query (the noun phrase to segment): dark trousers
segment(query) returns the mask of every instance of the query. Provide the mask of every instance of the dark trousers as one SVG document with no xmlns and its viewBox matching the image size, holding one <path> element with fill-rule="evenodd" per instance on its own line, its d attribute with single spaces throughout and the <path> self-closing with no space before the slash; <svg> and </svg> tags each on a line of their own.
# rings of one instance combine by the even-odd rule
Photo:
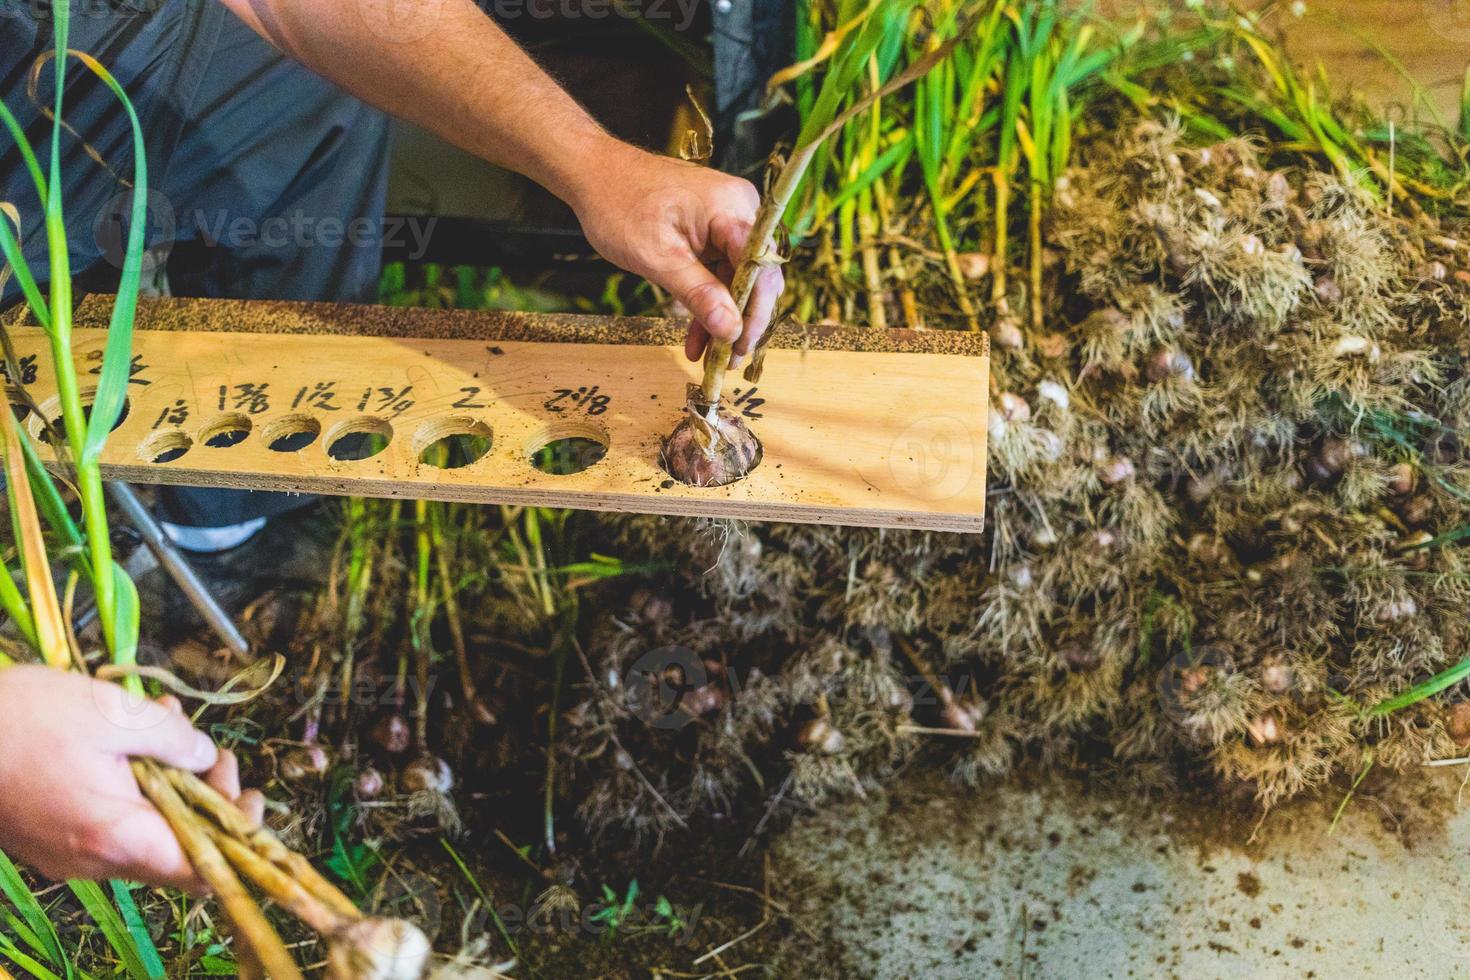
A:
<svg viewBox="0 0 1470 980">
<path fill-rule="evenodd" d="M 148 240 L 157 255 L 166 251 L 168 284 L 174 295 L 371 302 L 377 295 L 386 186 L 387 124 L 385 117 L 280 54 L 214 0 L 75 0 L 69 46 L 96 56 L 129 91 L 145 131 L 150 179 Z M 133 172 L 132 139 L 127 119 L 111 94 L 75 61 L 68 72 L 62 154 L 63 199 L 77 291 L 112 289 L 120 266 L 121 221 L 131 199 L 125 181 Z M 53 47 L 48 5 L 34 0 L 0 0 L 0 96 L 20 120 L 45 167 L 52 126 L 40 109 L 54 98 L 54 65 L 45 65 L 33 97 L 27 87 L 33 64 Z M 304 498 L 259 492 L 176 488 L 161 495 L 166 518 L 184 524 L 215 527 L 288 510 Z M 0 198 L 20 208 L 26 256 L 43 289 L 47 271 L 42 208 L 16 148 L 0 129 Z M 2 297 L 7 305 L 19 297 L 12 282 Z"/>
</svg>

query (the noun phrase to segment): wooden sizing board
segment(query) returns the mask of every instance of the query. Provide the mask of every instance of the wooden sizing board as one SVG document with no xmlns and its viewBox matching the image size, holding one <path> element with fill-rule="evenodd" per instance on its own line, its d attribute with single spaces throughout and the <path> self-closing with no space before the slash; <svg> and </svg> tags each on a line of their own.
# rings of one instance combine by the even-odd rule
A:
<svg viewBox="0 0 1470 980">
<path fill-rule="evenodd" d="M 140 303 L 128 411 L 104 450 L 106 476 L 131 482 L 516 504 L 678 515 L 979 532 L 984 512 L 988 355 L 984 334 L 789 327 L 771 344 L 762 381 L 752 387 L 732 374 L 726 395 L 763 443 L 763 460 L 748 477 L 726 487 L 697 489 L 672 480 L 657 462 L 662 441 L 683 415 L 686 383 L 697 380 L 698 367 L 682 357 L 683 323 L 669 320 L 419 310 L 325 304 L 166 299 Z M 47 343 L 39 328 L 13 323 L 9 328 L 26 377 L 19 379 L 47 419 L 58 414 Z M 533 467 L 531 455 L 553 439 L 586 438 L 607 446 L 604 458 L 579 473 L 558 476 Z M 92 296 L 77 310 L 74 348 L 83 379 L 99 366 L 112 297 Z M 425 446 L 457 432 L 490 437 L 490 450 L 463 468 L 443 469 L 420 460 Z M 389 439 L 379 454 L 360 460 L 334 459 L 328 451 L 343 433 L 365 431 Z M 224 431 L 240 441 L 230 446 L 205 445 Z M 41 419 L 33 415 L 26 423 L 39 435 Z"/>
<path fill-rule="evenodd" d="M 1417 86 L 1444 118 L 1452 122 L 1458 116 L 1466 63 L 1470 58 L 1470 0 L 1307 0 L 1301 16 L 1292 13 L 1293 5 L 1272 0 L 1244 0 L 1243 9 L 1267 11 L 1260 28 L 1270 37 L 1283 36 L 1288 56 L 1310 75 L 1323 64 L 1336 93 L 1351 89 L 1406 127 L 1415 116 L 1426 122 L 1423 111 L 1415 106 Z M 1101 0 L 1096 11 L 1104 17 L 1127 21 L 1141 15 L 1155 15 L 1161 7 L 1159 0 Z"/>
</svg>

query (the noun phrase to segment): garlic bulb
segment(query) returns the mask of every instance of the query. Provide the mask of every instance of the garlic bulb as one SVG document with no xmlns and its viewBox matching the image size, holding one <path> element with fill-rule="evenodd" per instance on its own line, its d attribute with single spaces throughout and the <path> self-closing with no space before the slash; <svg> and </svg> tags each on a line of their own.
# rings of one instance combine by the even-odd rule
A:
<svg viewBox="0 0 1470 980">
<path fill-rule="evenodd" d="M 957 254 L 956 258 L 962 277 L 969 281 L 981 280 L 988 274 L 990 266 L 990 256 L 981 252 L 965 252 Z"/>
<path fill-rule="evenodd" d="M 694 487 L 721 487 L 742 479 L 758 465 L 762 456 L 761 444 L 742 419 L 731 412 L 722 409 L 717 412 L 713 425 L 717 435 L 716 443 L 708 450 L 702 445 L 697 421 L 686 416 L 665 441 L 660 456 L 660 462 L 666 472 L 681 482 Z"/>
<path fill-rule="evenodd" d="M 368 917 L 350 924 L 329 938 L 326 976 L 334 980 L 416 980 L 424 974 L 432 949 L 427 936 L 414 925 L 404 920 Z"/>
<path fill-rule="evenodd" d="M 1038 383 L 1037 390 L 1038 397 L 1042 400 L 1050 402 L 1063 411 L 1067 410 L 1070 405 L 1070 395 L 1066 387 L 1053 379 L 1047 378 Z"/>
<path fill-rule="evenodd" d="M 401 714 L 394 712 L 381 717 L 370 732 L 370 740 L 384 752 L 390 755 L 397 755 L 405 752 L 412 746 L 412 729 L 406 718 Z"/>
<path fill-rule="evenodd" d="M 1334 345 L 1334 352 L 1338 357 L 1357 356 L 1366 356 L 1372 361 L 1377 361 L 1381 355 L 1379 345 L 1367 337 L 1350 335 L 1339 338 Z"/>
<path fill-rule="evenodd" d="M 280 770 L 282 778 L 289 782 L 293 782 L 322 777 L 330 767 L 331 761 L 328 751 L 319 745 L 311 745 L 291 751 L 282 760 Z"/>
<path fill-rule="evenodd" d="M 1013 315 L 1006 314 L 997 318 L 990 328 L 990 337 L 995 346 L 1005 349 L 1018 350 L 1022 348 L 1025 342 L 1019 319 Z"/>
<path fill-rule="evenodd" d="M 1028 421 L 1031 416 L 1031 410 L 1029 404 L 1021 396 L 1008 392 L 1003 392 L 997 398 L 995 404 L 1004 418 L 1008 421 Z"/>
<path fill-rule="evenodd" d="M 381 773 L 373 767 L 367 767 L 359 772 L 354 781 L 354 791 L 357 798 L 363 801 L 369 801 L 377 799 L 382 793 L 385 787 L 385 780 Z"/>
<path fill-rule="evenodd" d="M 1099 469 L 1099 476 L 1105 484 L 1112 485 L 1120 484 L 1134 477 L 1136 470 L 1134 463 L 1127 456 L 1118 455 L 1107 458 Z"/>
<path fill-rule="evenodd" d="M 808 751 L 830 755 L 840 754 L 845 747 L 845 738 L 839 730 L 833 726 L 827 718 L 823 716 L 812 719 L 802 727 L 797 736 L 797 741 L 800 746 Z"/>
<path fill-rule="evenodd" d="M 1151 353 L 1145 365 L 1145 373 L 1149 380 L 1156 383 L 1172 378 L 1192 380 L 1196 377 L 1193 363 L 1187 354 L 1171 347 L 1160 347 Z"/>
<path fill-rule="evenodd" d="M 1329 275 L 1320 277 L 1315 281 L 1314 290 L 1319 299 L 1325 304 L 1334 305 L 1342 301 L 1343 295 L 1341 288 L 1335 278 Z"/>
<path fill-rule="evenodd" d="M 1411 463 L 1401 462 L 1391 467 L 1386 483 L 1388 491 L 1396 496 L 1406 496 L 1414 491 L 1417 481 L 1417 475 Z"/>
<path fill-rule="evenodd" d="M 1273 713 L 1266 713 L 1247 723 L 1247 733 L 1252 743 L 1257 747 L 1265 747 L 1280 743 L 1284 736 L 1282 723 Z"/>
<path fill-rule="evenodd" d="M 409 793 L 422 792 L 448 793 L 454 786 L 454 775 L 447 762 L 436 756 L 425 754 L 407 765 L 401 774 L 401 783 L 404 790 Z"/>
</svg>

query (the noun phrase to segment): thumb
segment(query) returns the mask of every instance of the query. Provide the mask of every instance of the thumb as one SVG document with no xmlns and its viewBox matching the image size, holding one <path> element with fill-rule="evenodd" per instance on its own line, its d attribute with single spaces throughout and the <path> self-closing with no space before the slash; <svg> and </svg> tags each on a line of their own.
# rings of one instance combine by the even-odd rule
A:
<svg viewBox="0 0 1470 980">
<path fill-rule="evenodd" d="M 195 729 L 182 713 L 162 704 L 125 691 L 120 685 L 96 680 L 93 687 L 94 701 L 99 711 L 99 723 L 94 734 L 103 748 L 119 755 L 151 758 L 170 766 L 193 772 L 207 771 L 217 763 L 218 751 L 211 738 Z"/>
<path fill-rule="evenodd" d="M 732 343 L 741 333 L 742 318 L 726 285 L 702 263 L 691 257 L 689 261 L 665 273 L 660 284 L 669 290 L 678 301 L 688 309 L 700 325 L 715 339 Z"/>
</svg>

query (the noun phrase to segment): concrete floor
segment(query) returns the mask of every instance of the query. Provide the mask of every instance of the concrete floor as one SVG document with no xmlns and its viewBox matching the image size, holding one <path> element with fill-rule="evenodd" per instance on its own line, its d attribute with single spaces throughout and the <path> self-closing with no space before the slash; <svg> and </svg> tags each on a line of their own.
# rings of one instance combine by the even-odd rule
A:
<svg viewBox="0 0 1470 980">
<path fill-rule="evenodd" d="M 846 803 L 800 819 L 776 842 L 771 864 L 782 871 L 781 897 L 800 919 L 823 932 L 823 952 L 803 970 L 841 976 L 952 978 L 1275 977 L 1470 977 L 1470 918 L 1465 912 L 1470 876 L 1470 805 L 1459 809 L 1454 799 L 1464 772 L 1439 770 L 1436 775 L 1399 780 L 1381 797 L 1359 792 L 1331 837 L 1327 832 L 1339 798 L 1328 797 L 1279 810 L 1257 828 L 1248 804 L 1233 815 L 1226 807 L 1121 797 L 1058 778 L 1029 789 L 1007 784 L 968 793 L 936 781 L 882 799 Z"/>
</svg>

